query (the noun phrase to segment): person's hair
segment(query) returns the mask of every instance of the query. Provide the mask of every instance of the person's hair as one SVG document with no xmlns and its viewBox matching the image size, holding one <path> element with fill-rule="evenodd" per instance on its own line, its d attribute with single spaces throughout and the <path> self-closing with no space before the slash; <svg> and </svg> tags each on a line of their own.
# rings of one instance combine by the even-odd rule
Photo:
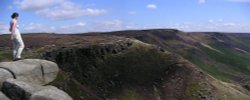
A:
<svg viewBox="0 0 250 100">
<path fill-rule="evenodd" d="M 20 15 L 16 12 L 14 12 L 11 16 L 12 19 L 18 17 Z"/>
</svg>

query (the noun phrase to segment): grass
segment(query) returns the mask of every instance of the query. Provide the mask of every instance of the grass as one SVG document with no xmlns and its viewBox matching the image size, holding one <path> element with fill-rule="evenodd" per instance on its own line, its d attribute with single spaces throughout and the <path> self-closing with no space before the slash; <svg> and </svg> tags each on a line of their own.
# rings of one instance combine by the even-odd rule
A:
<svg viewBox="0 0 250 100">
<path fill-rule="evenodd" d="M 118 98 L 120 99 L 118 100 L 142 100 L 142 99 L 138 93 L 133 89 L 125 89 Z"/>
<path fill-rule="evenodd" d="M 229 74 L 222 71 L 217 68 L 220 67 L 212 64 L 206 64 L 201 60 L 200 59 L 195 57 L 190 56 L 185 58 L 190 61 L 194 64 L 198 66 L 203 70 L 216 78 L 221 80 L 224 81 L 229 82 L 231 80 L 232 76 Z"/>
<path fill-rule="evenodd" d="M 200 91 L 203 89 L 204 90 L 204 88 L 207 88 L 201 83 L 191 83 L 193 84 L 189 84 L 187 87 L 186 91 L 184 91 L 188 94 L 186 95 L 189 96 L 194 100 L 199 100 L 200 98 L 199 94 L 196 92 L 200 92 L 200 95 L 202 92 L 202 95 L 208 95 L 208 93 L 204 92 L 206 91 Z"/>
<path fill-rule="evenodd" d="M 200 47 L 200 49 L 207 55 L 203 55 L 209 58 L 211 60 L 215 62 L 213 64 L 210 60 L 211 63 L 204 63 L 210 61 L 204 61 L 207 59 L 204 59 L 204 60 L 194 55 L 189 54 L 184 57 L 193 63 L 198 66 L 203 70 L 207 72 L 216 78 L 221 80 L 224 81 L 229 82 L 232 80 L 233 76 L 237 74 L 238 73 L 243 73 L 247 75 L 250 75 L 250 55 L 244 54 L 242 54 L 238 52 L 233 51 L 232 49 L 228 48 L 221 47 L 214 44 L 210 44 L 210 46 L 218 50 L 223 52 L 224 53 L 220 53 L 205 47 Z M 227 69 L 223 70 L 221 64 L 225 65 Z"/>
<path fill-rule="evenodd" d="M 4 49 L 0 49 L 0 62 L 7 61 L 11 61 L 12 59 L 12 53 L 10 49 L 6 48 Z"/>
<path fill-rule="evenodd" d="M 38 53 L 36 49 L 29 49 L 25 48 L 22 53 L 22 58 L 27 59 L 41 59 L 40 53 Z M 12 61 L 13 57 L 12 56 L 12 52 L 11 48 L 0 48 L 0 62 L 8 61 Z"/>
<path fill-rule="evenodd" d="M 250 47 L 250 46 L 249 43 L 250 45 L 250 40 L 245 39 L 241 39 L 231 36 L 228 37 L 232 40 L 232 41 L 234 44 L 241 45 L 248 47 Z"/>
<path fill-rule="evenodd" d="M 222 48 L 217 46 L 212 46 L 215 48 L 223 52 L 225 54 L 219 54 L 221 53 L 214 52 L 205 48 L 203 48 L 203 51 L 205 51 L 209 57 L 220 63 L 222 63 L 228 66 L 232 69 L 236 71 L 241 72 L 245 74 L 250 75 L 250 55 L 242 54 L 239 53 L 226 48 Z"/>
</svg>

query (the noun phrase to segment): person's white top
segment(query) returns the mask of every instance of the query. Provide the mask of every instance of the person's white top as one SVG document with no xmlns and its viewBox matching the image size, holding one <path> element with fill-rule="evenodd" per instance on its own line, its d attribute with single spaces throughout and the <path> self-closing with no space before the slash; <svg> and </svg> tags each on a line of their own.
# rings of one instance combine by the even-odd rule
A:
<svg viewBox="0 0 250 100">
<path fill-rule="evenodd" d="M 12 25 L 14 22 L 15 21 L 17 20 L 13 19 L 10 21 L 10 25 Z M 16 27 L 18 30 L 19 26 L 17 22 L 15 23 L 17 24 Z"/>
</svg>

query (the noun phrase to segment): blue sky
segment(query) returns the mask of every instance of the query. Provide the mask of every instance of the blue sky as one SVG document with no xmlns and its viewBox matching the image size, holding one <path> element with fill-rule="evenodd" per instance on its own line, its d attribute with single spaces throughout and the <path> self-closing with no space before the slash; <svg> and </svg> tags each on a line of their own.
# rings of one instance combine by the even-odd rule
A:
<svg viewBox="0 0 250 100">
<path fill-rule="evenodd" d="M 2 0 L 0 4 L 0 33 L 7 33 L 10 16 L 13 12 L 17 12 L 20 14 L 19 23 L 20 29 L 22 33 L 31 32 L 44 32 L 67 33 L 94 32 L 99 31 L 114 31 L 119 30 L 142 29 L 165 28 L 174 28 L 185 31 L 207 31 L 230 32 L 250 32 L 250 0 Z"/>
</svg>

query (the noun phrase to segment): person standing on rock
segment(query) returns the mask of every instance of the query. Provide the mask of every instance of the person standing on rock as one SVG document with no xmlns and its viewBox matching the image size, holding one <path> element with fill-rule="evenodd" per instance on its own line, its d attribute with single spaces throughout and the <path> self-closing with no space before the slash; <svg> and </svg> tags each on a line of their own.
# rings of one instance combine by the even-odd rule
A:
<svg viewBox="0 0 250 100">
<path fill-rule="evenodd" d="M 24 48 L 24 45 L 23 40 L 21 36 L 21 32 L 20 34 L 18 27 L 19 28 L 17 20 L 18 20 L 19 14 L 15 12 L 11 15 L 12 21 L 11 19 L 9 31 L 11 32 L 11 39 L 13 43 L 13 61 L 21 60 L 22 58 L 21 59 L 21 54 Z"/>
</svg>

